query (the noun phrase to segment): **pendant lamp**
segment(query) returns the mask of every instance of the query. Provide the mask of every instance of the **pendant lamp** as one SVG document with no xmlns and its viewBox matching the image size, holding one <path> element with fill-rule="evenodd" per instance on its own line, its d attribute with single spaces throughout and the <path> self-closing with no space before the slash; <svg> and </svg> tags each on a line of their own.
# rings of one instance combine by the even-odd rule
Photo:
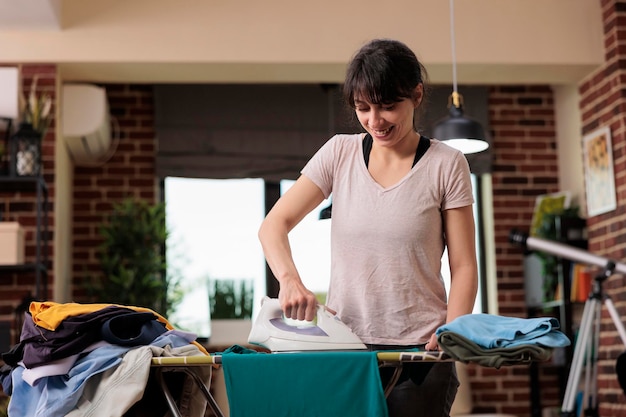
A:
<svg viewBox="0 0 626 417">
<path fill-rule="evenodd" d="M 432 135 L 435 138 L 445 142 L 448 145 L 459 150 L 465 154 L 477 153 L 487 149 L 489 145 L 485 138 L 485 133 L 483 128 L 480 123 L 473 119 L 468 117 L 463 114 L 463 97 L 458 93 L 457 78 L 454 23 L 454 0 L 450 0 L 450 18 L 451 38 L 453 81 L 453 91 L 448 101 L 449 115 L 437 122 L 433 128 Z"/>
</svg>

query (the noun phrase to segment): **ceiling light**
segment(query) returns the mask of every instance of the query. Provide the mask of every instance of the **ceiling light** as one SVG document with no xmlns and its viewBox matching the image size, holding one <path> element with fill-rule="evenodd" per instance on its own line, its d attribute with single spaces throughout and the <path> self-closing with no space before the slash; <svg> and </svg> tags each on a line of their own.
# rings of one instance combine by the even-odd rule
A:
<svg viewBox="0 0 626 417">
<path fill-rule="evenodd" d="M 463 97 L 458 93 L 457 78 L 454 23 L 454 0 L 450 0 L 450 17 L 451 39 L 453 78 L 453 91 L 448 101 L 449 115 L 436 123 L 433 129 L 432 136 L 437 139 L 443 141 L 448 145 L 459 150 L 465 154 L 480 152 L 485 150 L 490 146 L 485 138 L 485 133 L 483 128 L 480 123 L 473 119 L 468 117 L 463 114 Z"/>
</svg>

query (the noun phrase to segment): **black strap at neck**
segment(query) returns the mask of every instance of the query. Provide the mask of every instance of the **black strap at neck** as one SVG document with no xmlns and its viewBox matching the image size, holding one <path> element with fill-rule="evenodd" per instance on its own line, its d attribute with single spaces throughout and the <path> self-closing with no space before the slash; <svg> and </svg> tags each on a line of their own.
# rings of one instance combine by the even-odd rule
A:
<svg viewBox="0 0 626 417">
<path fill-rule="evenodd" d="M 430 140 L 427 136 L 420 135 L 420 139 L 412 166 L 415 166 L 416 164 L 426 152 L 430 145 Z M 363 140 L 363 151 L 366 168 L 369 164 L 369 159 L 373 143 L 373 140 L 370 134 L 368 133 Z"/>
</svg>

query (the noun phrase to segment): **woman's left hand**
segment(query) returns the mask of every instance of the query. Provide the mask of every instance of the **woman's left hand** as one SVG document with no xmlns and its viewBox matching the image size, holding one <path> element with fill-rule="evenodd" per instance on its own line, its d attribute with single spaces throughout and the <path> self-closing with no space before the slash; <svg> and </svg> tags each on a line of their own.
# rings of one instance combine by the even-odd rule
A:
<svg viewBox="0 0 626 417">
<path fill-rule="evenodd" d="M 433 333 L 429 341 L 425 346 L 426 351 L 438 351 L 439 349 L 439 347 L 437 341 L 437 337 L 435 333 Z"/>
</svg>

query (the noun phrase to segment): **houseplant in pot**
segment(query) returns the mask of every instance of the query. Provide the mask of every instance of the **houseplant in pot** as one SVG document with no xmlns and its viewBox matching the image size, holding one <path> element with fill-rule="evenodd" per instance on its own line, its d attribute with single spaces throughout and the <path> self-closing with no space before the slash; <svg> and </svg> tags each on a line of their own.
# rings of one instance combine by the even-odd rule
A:
<svg viewBox="0 0 626 417">
<path fill-rule="evenodd" d="M 149 308 L 166 316 L 177 299 L 174 295 L 176 283 L 166 275 L 166 264 L 164 250 L 168 234 L 165 223 L 165 203 L 152 204 L 146 201 L 128 198 L 114 205 L 111 212 L 100 228 L 100 234 L 103 239 L 99 249 L 99 259 L 103 277 L 97 280 L 92 278 L 89 282 L 88 292 L 96 302 L 111 303 Z"/>
<path fill-rule="evenodd" d="M 37 94 L 39 76 L 35 75 L 32 80 L 28 97 L 20 96 L 20 122 L 16 132 L 9 138 L 10 158 L 10 175 L 15 176 L 38 176 L 42 174 L 42 142 L 51 123 L 53 116 L 52 106 L 53 102 L 51 94 L 44 92 Z"/>
<path fill-rule="evenodd" d="M 535 236 L 544 239 L 563 243 L 561 233 L 560 224 L 568 219 L 579 219 L 579 207 L 575 206 L 556 210 L 544 214 L 542 220 L 536 228 L 534 232 Z M 537 251 L 536 254 L 541 261 L 542 267 L 544 302 L 549 302 L 559 298 L 563 295 L 558 293 L 559 289 L 558 280 L 559 282 L 559 268 L 561 268 L 560 261 L 558 257 L 548 253 Z"/>
<path fill-rule="evenodd" d="M 211 332 L 210 343 L 215 346 L 229 346 L 235 344 L 245 344 L 252 324 L 253 292 L 253 281 L 241 279 L 220 279 L 216 280 L 209 280 L 209 301 L 211 317 Z"/>
</svg>

